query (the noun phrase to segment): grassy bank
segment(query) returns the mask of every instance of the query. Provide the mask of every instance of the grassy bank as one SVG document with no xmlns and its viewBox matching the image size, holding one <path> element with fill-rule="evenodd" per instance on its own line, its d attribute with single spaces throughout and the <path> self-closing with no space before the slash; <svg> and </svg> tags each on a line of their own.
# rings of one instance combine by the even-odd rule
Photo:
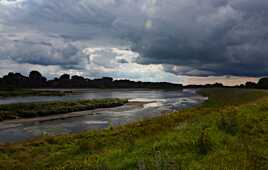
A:
<svg viewBox="0 0 268 170">
<path fill-rule="evenodd" d="M 58 102 L 48 102 L 32 103 L 10 104 L 4 105 L 0 105 L 0 121 L 11 119 L 22 118 L 29 118 L 43 116 L 53 115 L 58 114 L 62 114 L 71 112 L 89 110 L 99 108 L 104 108 L 118 106 L 125 104 L 128 100 L 112 99 L 101 99 L 99 100 L 82 100 L 78 101 Z"/>
<path fill-rule="evenodd" d="M 72 91 L 53 91 L 39 90 L 23 89 L 8 89 L 6 90 L 0 89 L 0 97 L 17 97 L 34 96 L 63 96 L 67 95 L 72 94 Z"/>
<path fill-rule="evenodd" d="M 266 91 L 252 90 L 226 89 L 207 89 L 202 91 L 202 94 L 209 96 L 209 100 L 199 107 L 176 112 L 168 115 L 124 126 L 112 128 L 95 132 L 86 132 L 75 135 L 68 135 L 56 137 L 44 137 L 37 140 L 19 144 L 5 145 L 0 147 L 0 169 L 113 169 L 204 169 L 230 169 L 234 170 L 263 169 L 268 169 L 268 103 L 268 95 Z"/>
</svg>

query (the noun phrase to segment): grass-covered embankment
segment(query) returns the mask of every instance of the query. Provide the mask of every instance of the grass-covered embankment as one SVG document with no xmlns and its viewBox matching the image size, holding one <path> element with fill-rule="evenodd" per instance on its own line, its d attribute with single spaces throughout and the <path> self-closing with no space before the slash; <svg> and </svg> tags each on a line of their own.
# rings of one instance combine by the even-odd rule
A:
<svg viewBox="0 0 268 170">
<path fill-rule="evenodd" d="M 74 101 L 60 102 L 62 101 L 56 102 L 48 102 L 30 103 L 10 104 L 4 105 L 0 105 L 0 121 L 19 118 L 29 118 L 43 116 L 47 116 L 51 115 L 68 113 L 78 111 L 90 110 L 93 109 L 120 106 L 128 102 L 126 101 L 128 100 L 114 99 L 100 99 L 98 100 L 84 100 Z"/>
<path fill-rule="evenodd" d="M 0 148 L 0 169 L 150 169 L 228 169 L 237 170 L 260 169 L 268 169 L 268 122 L 268 95 L 265 91 L 253 90 L 225 89 L 207 89 L 202 91 L 203 94 L 209 96 L 209 100 L 199 107 L 176 112 L 168 115 L 124 126 L 111 128 L 105 130 L 93 132 L 86 132 L 75 135 L 68 135 L 56 137 L 44 137 L 37 140 L 19 144 L 5 145 Z"/>
<path fill-rule="evenodd" d="M 0 89 L 0 97 L 18 97 L 35 96 L 63 96 L 72 94 L 72 91 L 59 91 L 45 90 L 41 90 L 23 89 Z"/>
</svg>

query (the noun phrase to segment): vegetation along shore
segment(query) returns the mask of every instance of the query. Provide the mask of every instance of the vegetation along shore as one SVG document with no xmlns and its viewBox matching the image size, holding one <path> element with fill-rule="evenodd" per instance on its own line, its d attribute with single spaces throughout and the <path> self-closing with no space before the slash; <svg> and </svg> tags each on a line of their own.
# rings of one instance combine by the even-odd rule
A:
<svg viewBox="0 0 268 170">
<path fill-rule="evenodd" d="M 47 116 L 51 115 L 68 113 L 77 111 L 92 110 L 90 109 L 104 108 L 111 107 L 120 106 L 128 102 L 127 100 L 119 99 L 99 99 L 97 100 L 86 100 L 70 101 L 62 102 L 64 101 L 52 102 L 46 102 L 30 103 L 8 104 L 4 105 L 0 105 L 0 121 L 21 118 L 30 118 L 34 117 Z"/>
<path fill-rule="evenodd" d="M 16 144 L 4 145 L 0 146 L 0 169 L 114 169 L 237 169 L 241 170 L 256 169 L 268 169 L 268 122 L 268 93 L 263 90 L 229 89 L 206 89 L 199 92 L 209 97 L 209 100 L 197 107 L 171 113 L 167 115 L 123 126 L 115 127 L 99 131 L 91 131 L 78 134 L 58 136 L 56 137 L 42 137 L 36 140 Z"/>
</svg>

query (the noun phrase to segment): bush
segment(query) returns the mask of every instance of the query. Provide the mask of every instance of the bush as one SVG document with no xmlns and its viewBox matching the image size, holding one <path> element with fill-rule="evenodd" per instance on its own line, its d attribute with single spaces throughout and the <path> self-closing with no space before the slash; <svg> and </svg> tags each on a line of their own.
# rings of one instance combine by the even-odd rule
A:
<svg viewBox="0 0 268 170">
<path fill-rule="evenodd" d="M 218 128 L 229 134 L 234 135 L 237 133 L 239 128 L 238 127 L 236 119 L 234 116 L 222 115 L 221 115 L 220 119 L 218 121 Z"/>
<path fill-rule="evenodd" d="M 259 88 L 266 89 L 268 88 L 268 77 L 264 77 L 266 78 L 261 78 L 258 83 L 259 84 L 257 84 Z"/>
<path fill-rule="evenodd" d="M 208 152 L 212 150 L 212 143 L 210 141 L 207 128 L 203 128 L 197 141 L 197 144 L 198 150 L 200 154 L 204 154 L 204 155 L 208 154 Z"/>
</svg>

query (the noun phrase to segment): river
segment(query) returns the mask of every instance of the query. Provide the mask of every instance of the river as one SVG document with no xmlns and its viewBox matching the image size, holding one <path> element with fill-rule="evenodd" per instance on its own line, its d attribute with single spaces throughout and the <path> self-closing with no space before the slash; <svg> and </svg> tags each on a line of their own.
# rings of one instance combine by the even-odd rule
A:
<svg viewBox="0 0 268 170">
<path fill-rule="evenodd" d="M 168 90 L 122 89 L 91 89 L 75 90 L 71 89 L 74 93 L 72 95 L 64 96 L 39 96 L 35 97 L 31 96 L 27 97 L 0 98 L 0 104 L 31 102 L 54 101 L 63 101 L 83 99 L 119 98 L 129 99 L 129 103 L 123 106 L 112 108 L 100 109 L 78 112 L 71 113 L 63 115 L 58 115 L 46 117 L 29 119 L 22 119 L 0 122 L 0 143 L 12 143 L 35 138 L 42 135 L 56 135 L 72 133 L 76 133 L 92 129 L 97 129 L 106 128 L 112 126 L 120 125 L 153 117 L 160 116 L 164 114 L 185 108 L 196 106 L 206 100 L 208 98 L 198 95 L 194 89 L 190 90 L 174 91 L 176 90 Z"/>
</svg>

